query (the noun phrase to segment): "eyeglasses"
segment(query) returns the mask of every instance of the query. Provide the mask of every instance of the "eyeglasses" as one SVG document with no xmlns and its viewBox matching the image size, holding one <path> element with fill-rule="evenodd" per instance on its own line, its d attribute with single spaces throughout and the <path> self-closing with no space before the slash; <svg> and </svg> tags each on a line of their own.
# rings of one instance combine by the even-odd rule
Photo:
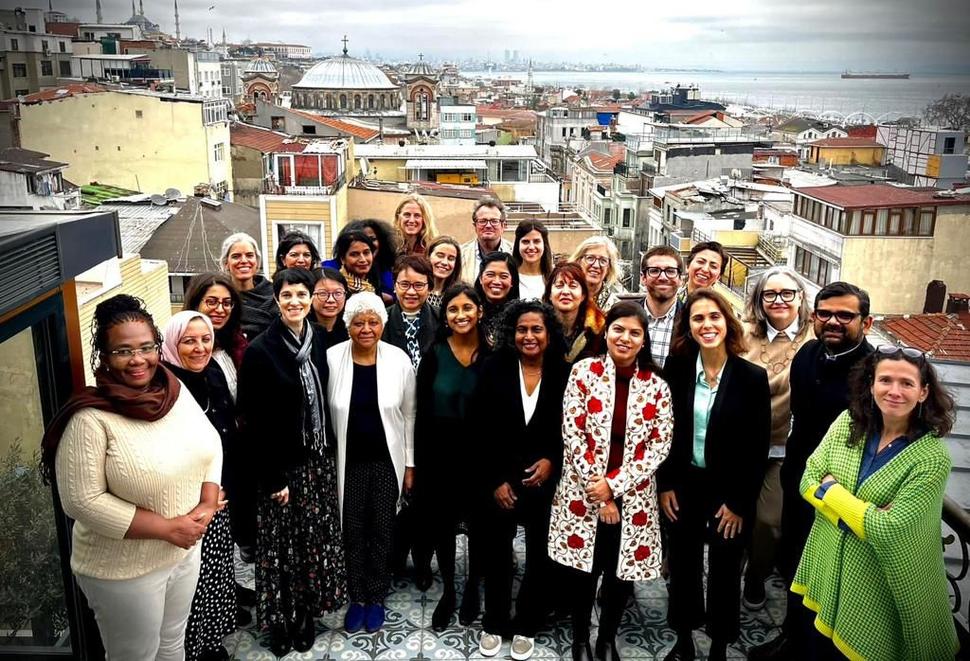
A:
<svg viewBox="0 0 970 661">
<path fill-rule="evenodd" d="M 423 283 L 403 281 L 397 281 L 395 285 L 403 291 L 408 291 L 406 290 L 412 289 L 416 292 L 422 292 L 428 287 L 428 283 Z"/>
<path fill-rule="evenodd" d="M 475 225 L 479 227 L 494 226 L 500 226 L 504 221 L 500 218 L 488 218 L 486 219 L 476 219 L 473 221 Z"/>
<path fill-rule="evenodd" d="M 888 344 L 881 345 L 876 349 L 881 356 L 890 357 L 898 357 L 900 354 L 904 357 L 913 360 L 926 361 L 926 354 L 922 351 L 918 349 L 910 347 L 903 347 Z"/>
<path fill-rule="evenodd" d="M 814 315 L 816 319 L 824 323 L 829 321 L 834 317 L 840 324 L 845 325 L 851 323 L 856 317 L 861 316 L 862 313 L 839 310 L 841 311 L 833 311 L 821 309 L 814 310 Z"/>
<path fill-rule="evenodd" d="M 661 267 L 645 267 L 644 272 L 648 277 L 657 278 L 662 274 L 667 278 L 672 280 L 680 276 L 681 272 L 679 268 L 673 267 L 659 268 Z"/>
<path fill-rule="evenodd" d="M 342 301 L 345 297 L 344 291 L 340 290 L 334 291 L 317 291 L 313 292 L 313 296 L 319 301 L 324 302 L 331 298 L 336 302 Z"/>
<path fill-rule="evenodd" d="M 599 256 L 593 255 L 584 255 L 582 259 L 587 266 L 598 266 L 602 268 L 606 268 L 609 265 L 610 261 L 608 257 Z"/>
<path fill-rule="evenodd" d="M 220 299 L 215 297 L 206 297 L 202 301 L 207 308 L 211 309 L 215 309 L 221 306 L 226 310 L 230 310 L 234 307 L 234 303 L 233 299 L 229 298 Z"/>
<path fill-rule="evenodd" d="M 110 350 L 107 352 L 109 356 L 120 358 L 126 360 L 130 360 L 137 356 L 145 356 L 155 354 L 159 351 L 159 345 L 155 344 L 132 348 L 125 348 Z"/>
<path fill-rule="evenodd" d="M 762 300 L 766 303 L 773 303 L 780 298 L 784 302 L 788 303 L 794 301 L 799 291 L 792 289 L 784 289 L 782 290 L 766 290 L 761 293 Z"/>
</svg>

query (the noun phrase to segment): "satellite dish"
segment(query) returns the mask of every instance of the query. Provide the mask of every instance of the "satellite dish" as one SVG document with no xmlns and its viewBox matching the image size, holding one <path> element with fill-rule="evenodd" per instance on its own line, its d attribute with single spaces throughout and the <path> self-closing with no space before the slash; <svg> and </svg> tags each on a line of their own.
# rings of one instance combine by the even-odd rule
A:
<svg viewBox="0 0 970 661">
<path fill-rule="evenodd" d="M 175 200 L 182 197 L 181 192 L 176 188 L 169 188 L 165 190 L 164 196 L 169 200 Z"/>
<path fill-rule="evenodd" d="M 150 198 L 153 205 L 160 206 L 166 206 L 169 201 L 164 195 L 154 194 Z"/>
</svg>

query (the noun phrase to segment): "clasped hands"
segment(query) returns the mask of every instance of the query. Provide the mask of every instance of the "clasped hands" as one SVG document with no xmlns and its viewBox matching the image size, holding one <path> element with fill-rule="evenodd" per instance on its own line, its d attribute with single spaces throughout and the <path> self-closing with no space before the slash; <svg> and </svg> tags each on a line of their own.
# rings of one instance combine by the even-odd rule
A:
<svg viewBox="0 0 970 661">
<path fill-rule="evenodd" d="M 204 501 L 200 503 L 187 514 L 168 519 L 169 530 L 168 535 L 169 542 L 184 549 L 190 549 L 203 537 L 209 524 L 216 513 L 223 510 L 229 501 L 225 498 L 225 492 L 220 489 L 216 503 Z"/>
<path fill-rule="evenodd" d="M 539 487 L 548 480 L 552 473 L 552 464 L 550 460 L 541 458 L 523 471 L 529 476 L 521 480 L 521 484 L 527 488 L 534 488 Z M 514 508 L 517 498 L 514 490 L 507 481 L 494 490 L 493 496 L 494 500 L 501 509 L 510 510 Z"/>
</svg>

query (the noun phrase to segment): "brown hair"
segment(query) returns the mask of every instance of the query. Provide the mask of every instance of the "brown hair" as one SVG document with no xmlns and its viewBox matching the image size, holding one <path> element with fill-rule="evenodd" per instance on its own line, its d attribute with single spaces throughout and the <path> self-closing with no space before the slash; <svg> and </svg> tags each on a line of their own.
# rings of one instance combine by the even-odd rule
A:
<svg viewBox="0 0 970 661">
<path fill-rule="evenodd" d="M 692 336 L 690 329 L 690 318 L 693 305 L 700 300 L 710 300 L 719 308 L 725 319 L 726 327 L 725 345 L 729 355 L 741 355 L 747 350 L 743 329 L 729 304 L 720 294 L 709 288 L 701 288 L 696 290 L 689 295 L 681 312 L 677 315 L 673 338 L 671 342 L 670 353 L 674 355 L 685 355 L 691 352 L 699 351 L 699 346 Z"/>
<path fill-rule="evenodd" d="M 640 263 L 640 270 L 641 274 L 645 272 L 649 259 L 655 256 L 665 256 L 673 258 L 677 262 L 677 267 L 682 273 L 684 270 L 684 262 L 679 252 L 671 246 L 665 245 L 657 245 L 652 247 L 642 255 Z"/>
<path fill-rule="evenodd" d="M 716 252 L 720 257 L 722 271 L 727 261 L 727 255 L 722 244 L 716 241 L 707 241 L 695 244 L 691 250 L 686 261 L 686 265 L 689 266 L 693 259 L 698 253 L 706 250 Z"/>
<path fill-rule="evenodd" d="M 590 296 L 588 284 L 585 278 L 585 274 L 580 265 L 575 262 L 565 262 L 556 266 L 552 271 L 547 281 L 542 301 L 551 304 L 551 289 L 556 279 L 561 276 L 565 279 L 578 283 L 581 289 L 583 297 L 577 312 L 576 322 L 581 328 L 585 324 L 588 309 L 597 309 L 596 302 Z M 574 329 L 564 329 L 565 333 Z"/>
</svg>

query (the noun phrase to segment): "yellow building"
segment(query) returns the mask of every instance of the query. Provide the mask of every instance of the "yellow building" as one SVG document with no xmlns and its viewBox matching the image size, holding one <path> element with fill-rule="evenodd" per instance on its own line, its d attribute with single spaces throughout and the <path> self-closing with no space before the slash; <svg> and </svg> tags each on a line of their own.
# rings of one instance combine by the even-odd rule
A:
<svg viewBox="0 0 970 661">
<path fill-rule="evenodd" d="M 19 136 L 20 147 L 49 153 L 53 160 L 70 164 L 71 179 L 79 184 L 103 182 L 146 193 L 161 193 L 170 187 L 190 196 L 198 186 L 208 187 L 210 195 L 221 196 L 232 192 L 232 174 L 227 104 L 221 100 L 207 100 L 200 97 L 159 93 L 142 90 L 111 90 L 91 85 L 68 85 L 62 90 L 50 90 L 25 97 L 13 111 L 15 136 Z"/>
<path fill-rule="evenodd" d="M 949 291 L 970 292 L 970 271 L 966 264 L 966 256 L 970 251 L 970 195 L 950 195 L 931 190 L 902 188 L 884 184 L 862 186 L 837 186 L 796 189 L 791 228 L 792 249 L 789 253 L 789 264 L 818 287 L 839 280 L 849 281 L 869 291 L 874 312 L 886 314 L 913 314 L 922 312 L 929 282 L 941 280 Z"/>
<path fill-rule="evenodd" d="M 871 139 L 846 137 L 823 139 L 810 143 L 808 161 L 813 164 L 822 165 L 860 165 L 877 166 L 882 164 L 885 152 L 885 147 Z"/>
</svg>

